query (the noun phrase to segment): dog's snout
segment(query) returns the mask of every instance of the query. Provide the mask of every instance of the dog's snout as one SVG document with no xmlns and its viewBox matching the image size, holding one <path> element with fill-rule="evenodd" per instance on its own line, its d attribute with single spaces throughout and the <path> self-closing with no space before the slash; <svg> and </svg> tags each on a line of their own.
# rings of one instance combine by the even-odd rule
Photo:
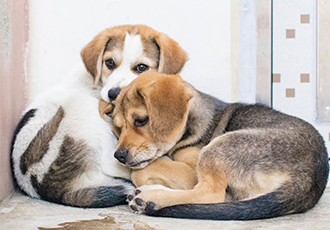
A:
<svg viewBox="0 0 330 230">
<path fill-rule="evenodd" d="M 110 100 L 111 101 L 115 100 L 119 94 L 121 90 L 121 88 L 117 87 L 115 88 L 113 88 L 108 91 L 108 96 Z"/>
<path fill-rule="evenodd" d="M 126 149 L 118 149 L 115 153 L 114 155 L 117 160 L 122 163 L 125 164 L 126 162 L 129 151 Z"/>
</svg>

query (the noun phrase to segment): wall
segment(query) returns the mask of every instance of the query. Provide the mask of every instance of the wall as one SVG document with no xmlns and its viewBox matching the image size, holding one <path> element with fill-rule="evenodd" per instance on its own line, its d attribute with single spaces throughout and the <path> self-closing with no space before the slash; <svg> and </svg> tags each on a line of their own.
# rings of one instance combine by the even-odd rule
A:
<svg viewBox="0 0 330 230">
<path fill-rule="evenodd" d="M 275 0 L 273 7 L 273 104 L 274 108 L 301 118 L 309 122 L 315 126 L 323 136 L 326 144 L 329 150 L 330 144 L 330 123 L 317 121 L 316 101 L 317 97 L 317 17 L 317 1 L 313 0 L 293 0 L 289 1 L 285 0 Z"/>
<path fill-rule="evenodd" d="M 82 47 L 87 43 L 99 32 L 105 28 L 123 24 L 146 24 L 169 35 L 180 44 L 188 52 L 190 59 L 182 73 L 182 77 L 199 89 L 212 94 L 227 101 L 231 101 L 235 98 L 233 94 L 232 77 L 231 53 L 236 54 L 236 60 L 238 46 L 233 46 L 231 36 L 231 2 L 239 5 L 239 1 L 219 1 L 214 0 L 204 1 L 178 0 L 156 1 L 152 0 L 134 1 L 125 0 L 121 1 L 113 0 L 85 1 L 78 0 L 64 1 L 52 0 L 46 1 L 30 0 L 30 38 L 29 49 L 34 51 L 30 53 L 31 68 L 29 69 L 30 81 L 30 98 L 55 84 L 68 73 L 72 66 L 80 60 L 79 54 Z M 238 22 L 232 24 L 238 26 Z M 238 16 L 233 19 L 239 20 Z M 235 42 L 240 42 L 236 38 Z"/>
<path fill-rule="evenodd" d="M 0 201 L 9 195 L 13 188 L 11 175 L 9 155 L 11 138 L 12 138 L 13 131 L 19 119 L 21 113 L 24 108 L 26 100 L 26 53 L 27 51 L 26 44 L 28 40 L 28 5 L 27 0 L 16 1 L 4 0 L 0 0 L 0 85 Z"/>
</svg>

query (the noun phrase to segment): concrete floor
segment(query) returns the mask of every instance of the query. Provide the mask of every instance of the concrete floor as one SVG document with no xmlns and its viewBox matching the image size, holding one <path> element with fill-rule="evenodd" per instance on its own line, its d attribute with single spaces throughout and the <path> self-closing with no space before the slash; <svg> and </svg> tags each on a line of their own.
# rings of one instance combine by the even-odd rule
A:
<svg viewBox="0 0 330 230">
<path fill-rule="evenodd" d="M 255 221 L 212 221 L 190 220 L 151 217 L 135 214 L 129 211 L 126 205 L 111 208 L 97 209 L 86 209 L 76 208 L 54 204 L 47 202 L 30 198 L 19 193 L 14 193 L 7 199 L 0 204 L 0 230 L 30 230 L 34 229 L 45 230 L 54 230 L 59 229 L 80 230 L 89 229 L 87 230 L 134 229 L 150 230 L 159 229 L 180 229 L 184 230 L 199 229 L 279 229 L 330 229 L 330 187 L 329 184 L 322 198 L 315 208 L 304 214 L 292 215 L 271 219 Z"/>
</svg>

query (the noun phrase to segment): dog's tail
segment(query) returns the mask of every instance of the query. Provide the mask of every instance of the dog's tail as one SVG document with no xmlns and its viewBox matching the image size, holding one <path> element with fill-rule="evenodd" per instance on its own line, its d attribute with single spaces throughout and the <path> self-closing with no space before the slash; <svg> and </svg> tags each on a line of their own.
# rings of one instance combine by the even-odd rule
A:
<svg viewBox="0 0 330 230">
<path fill-rule="evenodd" d="M 54 187 L 47 187 L 40 184 L 36 184 L 34 179 L 32 179 L 32 183 L 33 183 L 35 187 L 37 192 L 41 199 L 52 202 L 76 207 L 89 208 L 99 208 L 110 207 L 127 203 L 127 196 L 134 188 L 131 182 L 124 179 L 117 179 L 117 184 L 110 186 L 88 187 L 83 188 L 78 190 L 73 190 L 61 189 Z"/>
<path fill-rule="evenodd" d="M 186 204 L 167 207 L 157 210 L 154 209 L 153 205 L 147 205 L 146 214 L 151 216 L 170 217 L 176 218 L 197 219 L 220 220 L 250 220 L 270 218 L 296 213 L 302 213 L 315 206 L 324 190 L 318 194 L 314 193 L 309 197 L 305 197 L 301 200 L 296 199 L 288 200 L 283 199 L 282 193 L 277 191 L 249 200 L 211 204 Z M 293 193 L 291 197 L 295 196 Z"/>
<path fill-rule="evenodd" d="M 60 202 L 67 205 L 78 207 L 89 208 L 99 208 L 110 207 L 127 203 L 126 200 L 127 200 L 128 188 L 122 185 L 117 185 L 115 186 L 104 186 L 93 188 L 86 188 L 76 191 L 69 192 L 65 193 Z"/>
</svg>

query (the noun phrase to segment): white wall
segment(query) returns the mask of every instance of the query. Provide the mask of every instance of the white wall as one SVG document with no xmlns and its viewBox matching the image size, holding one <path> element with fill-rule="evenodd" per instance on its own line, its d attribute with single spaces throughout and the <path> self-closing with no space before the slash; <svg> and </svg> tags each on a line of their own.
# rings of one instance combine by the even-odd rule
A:
<svg viewBox="0 0 330 230">
<path fill-rule="evenodd" d="M 316 53 L 317 47 L 317 2 L 314 0 L 278 0 L 274 2 L 273 21 L 273 71 L 274 75 L 273 90 L 273 105 L 275 109 L 279 110 L 292 115 L 297 116 L 307 121 L 316 127 L 323 137 L 329 150 L 330 147 L 330 124 L 325 122 L 318 122 L 316 118 L 316 107 L 317 71 L 317 57 Z M 287 30 L 294 30 L 294 36 L 287 36 Z M 287 90 L 295 93 L 293 94 L 287 94 Z"/>
<path fill-rule="evenodd" d="M 182 73 L 182 77 L 199 89 L 216 96 L 226 101 L 232 101 L 231 60 L 231 11 L 230 0 L 225 1 L 211 0 L 206 1 L 176 0 L 157 1 L 153 0 L 142 0 L 138 1 L 128 0 L 101 0 L 95 1 L 67 0 L 49 0 L 45 1 L 31 0 L 30 5 L 29 78 L 30 96 L 33 96 L 57 83 L 61 78 L 65 77 L 72 66 L 80 60 L 80 51 L 97 33 L 106 28 L 122 24 L 145 24 L 159 31 L 164 32 L 178 42 L 188 53 L 190 58 Z"/>
</svg>

